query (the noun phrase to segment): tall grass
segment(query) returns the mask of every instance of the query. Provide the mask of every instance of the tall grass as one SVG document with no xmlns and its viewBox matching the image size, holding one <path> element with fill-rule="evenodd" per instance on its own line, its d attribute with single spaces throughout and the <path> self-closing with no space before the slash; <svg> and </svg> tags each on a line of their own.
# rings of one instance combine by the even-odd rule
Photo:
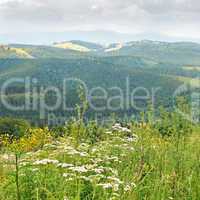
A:
<svg viewBox="0 0 200 200">
<path fill-rule="evenodd" d="M 86 126 L 82 125 L 80 130 L 79 122 L 75 127 L 74 121 L 69 127 L 66 127 L 66 133 L 61 137 L 48 136 L 48 139 L 43 139 L 48 132 L 45 128 L 43 136 L 37 134 L 42 129 L 35 129 L 28 138 L 23 138 L 15 144 L 8 144 L 3 147 L 0 156 L 0 175 L 1 179 L 0 186 L 0 199 L 5 200 L 46 200 L 105 200 L 109 199 L 124 200 L 165 200 L 169 199 L 182 200 L 196 200 L 200 199 L 200 141 L 199 128 L 187 129 L 187 134 L 174 134 L 164 136 L 159 132 L 163 127 L 157 127 L 150 125 L 129 124 L 129 128 L 121 127 L 122 129 L 99 127 L 93 123 Z M 76 133 L 74 137 L 74 131 L 78 131 L 82 136 L 77 144 Z M 20 150 L 20 157 L 13 155 Z M 165 129 L 170 128 L 165 125 Z M 54 135 L 49 131 L 49 135 Z M 176 131 L 177 125 L 173 131 Z"/>
</svg>

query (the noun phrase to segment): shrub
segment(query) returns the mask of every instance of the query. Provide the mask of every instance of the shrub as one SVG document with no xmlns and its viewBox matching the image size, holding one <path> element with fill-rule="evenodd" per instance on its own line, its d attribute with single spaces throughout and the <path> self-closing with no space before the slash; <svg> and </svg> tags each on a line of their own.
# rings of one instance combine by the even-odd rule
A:
<svg viewBox="0 0 200 200">
<path fill-rule="evenodd" d="M 19 138 L 25 135 L 26 131 L 30 128 L 30 124 L 26 121 L 22 119 L 5 118 L 0 118 L 0 135 L 7 135 L 11 138 Z"/>
</svg>

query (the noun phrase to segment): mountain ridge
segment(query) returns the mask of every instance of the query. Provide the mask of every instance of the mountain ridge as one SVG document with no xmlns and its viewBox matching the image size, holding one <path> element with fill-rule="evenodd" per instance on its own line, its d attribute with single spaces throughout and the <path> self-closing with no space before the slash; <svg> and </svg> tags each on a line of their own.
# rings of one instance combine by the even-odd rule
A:
<svg viewBox="0 0 200 200">
<path fill-rule="evenodd" d="M 8 44 L 6 49 L 0 46 L 0 58 L 27 58 L 31 59 L 52 58 L 59 58 L 63 59 L 70 58 L 90 57 L 109 56 L 134 56 L 143 58 L 153 60 L 158 63 L 164 63 L 192 65 L 200 65 L 200 44 L 192 42 L 166 42 L 149 40 L 131 41 L 123 43 L 112 43 L 107 45 L 103 45 L 98 43 L 89 42 L 78 40 L 71 40 L 69 41 L 57 42 L 50 45 L 35 45 L 13 44 Z"/>
</svg>

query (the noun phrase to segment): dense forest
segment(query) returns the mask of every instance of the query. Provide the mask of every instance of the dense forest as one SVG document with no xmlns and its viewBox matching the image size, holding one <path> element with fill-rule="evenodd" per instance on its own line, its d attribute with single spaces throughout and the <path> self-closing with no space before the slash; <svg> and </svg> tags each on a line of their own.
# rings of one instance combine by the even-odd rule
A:
<svg viewBox="0 0 200 200">
<path fill-rule="evenodd" d="M 29 93 L 30 104 L 36 101 L 36 109 L 12 110 L 8 109 L 1 103 L 1 108 L 0 115 L 18 117 L 28 119 L 33 123 L 40 122 L 40 109 L 44 110 L 40 104 L 44 91 L 48 91 L 49 87 L 56 87 L 60 92 L 65 97 L 61 105 L 52 111 L 46 109 L 43 118 L 47 118 L 48 113 L 60 114 L 68 118 L 74 115 L 74 111 L 69 111 L 63 110 L 63 103 L 66 107 L 75 108 L 80 101 L 77 90 L 83 83 L 89 91 L 97 90 L 93 94 L 94 99 L 92 103 L 96 107 L 106 107 L 102 110 L 98 109 L 93 109 L 91 105 L 87 113 L 87 117 L 93 119 L 99 114 L 108 117 L 114 114 L 121 117 L 125 115 L 131 116 L 132 115 L 138 116 L 141 111 L 146 111 L 148 102 L 152 101 L 152 90 L 157 90 L 154 96 L 154 100 L 155 107 L 163 106 L 169 110 L 173 110 L 173 101 L 177 99 L 174 96 L 178 88 L 184 84 L 188 86 L 187 90 L 178 95 L 185 96 L 189 102 L 192 91 L 198 90 L 199 83 L 197 78 L 200 73 L 199 67 L 200 61 L 199 56 L 200 45 L 193 43 L 170 43 L 149 41 L 131 42 L 126 43 L 119 48 L 119 44 L 112 44 L 108 46 L 104 46 L 92 43 L 80 41 L 69 41 L 71 42 L 56 43 L 51 46 L 40 46 L 13 44 L 0 47 L 0 83 L 2 88 L 8 80 L 18 79 L 10 83 L 2 95 L 8 104 L 16 107 L 25 104 L 25 98 Z M 139 103 L 143 110 L 137 109 L 133 106 L 124 106 L 126 101 L 131 101 L 131 92 L 138 88 L 137 96 L 145 96 L 147 91 L 151 97 L 145 100 L 135 100 L 135 104 Z M 55 91 L 45 92 L 45 103 L 49 105 L 55 105 L 57 98 Z M 118 97 L 109 102 L 110 107 L 119 108 L 112 110 L 108 108 L 108 100 L 118 95 L 123 97 L 123 102 Z M 30 81 L 30 91 L 26 91 L 25 81 Z M 100 89 L 106 92 L 106 97 L 96 100 L 104 94 Z M 128 86 L 130 94 L 126 95 Z M 67 85 L 64 84 L 67 79 Z M 63 90 L 64 85 L 66 86 Z"/>
</svg>

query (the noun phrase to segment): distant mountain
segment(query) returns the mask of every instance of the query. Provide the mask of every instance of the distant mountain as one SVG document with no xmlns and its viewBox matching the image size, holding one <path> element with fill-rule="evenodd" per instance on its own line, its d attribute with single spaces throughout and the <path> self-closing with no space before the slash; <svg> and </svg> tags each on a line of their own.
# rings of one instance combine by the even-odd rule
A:
<svg viewBox="0 0 200 200">
<path fill-rule="evenodd" d="M 182 64 L 186 64 L 199 65 L 200 63 L 200 44 L 194 43 L 185 42 L 173 43 L 162 42 L 154 41 L 145 40 L 141 41 L 137 41 L 125 43 L 121 45 L 117 44 L 115 44 L 108 49 L 105 49 L 105 54 L 109 54 L 113 56 L 119 55 L 122 56 L 136 56 L 143 57 L 155 60 L 155 61 L 165 63 Z"/>
<path fill-rule="evenodd" d="M 50 46 L 42 45 L 28 45 L 14 44 L 10 44 L 6 46 L 0 46 L 0 58 L 27 58 L 31 59 L 48 58 L 59 58 L 66 59 L 66 58 L 95 57 L 118 56 L 139 57 L 143 59 L 151 60 L 152 62 L 161 63 L 168 63 L 180 65 L 200 65 L 200 44 L 187 42 L 181 42 L 173 43 L 154 41 L 147 40 L 137 41 L 122 43 L 115 43 L 103 46 L 99 44 L 88 42 L 76 40 L 69 41 L 56 43 Z"/>
</svg>

